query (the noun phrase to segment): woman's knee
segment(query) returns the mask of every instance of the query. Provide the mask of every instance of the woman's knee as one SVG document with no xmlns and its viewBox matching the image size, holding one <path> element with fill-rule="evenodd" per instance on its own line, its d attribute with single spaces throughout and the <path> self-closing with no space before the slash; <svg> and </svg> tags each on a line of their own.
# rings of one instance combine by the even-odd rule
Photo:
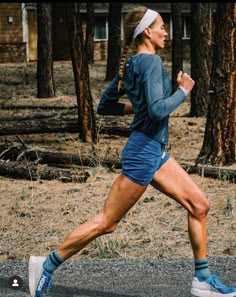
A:
<svg viewBox="0 0 236 297">
<path fill-rule="evenodd" d="M 192 211 L 194 216 L 199 219 L 202 219 L 206 217 L 210 209 L 210 202 L 204 194 L 202 194 L 199 198 L 195 204 L 193 204 Z"/>
<path fill-rule="evenodd" d="M 99 230 L 101 234 L 108 234 L 114 232 L 116 230 L 118 223 L 105 222 L 101 222 L 101 224 L 99 226 Z"/>
<path fill-rule="evenodd" d="M 108 234 L 114 232 L 116 230 L 118 223 L 119 222 L 114 222 L 110 220 L 108 220 L 102 213 L 95 218 L 96 223 L 96 227 L 98 234 L 102 235 L 104 234 Z"/>
</svg>

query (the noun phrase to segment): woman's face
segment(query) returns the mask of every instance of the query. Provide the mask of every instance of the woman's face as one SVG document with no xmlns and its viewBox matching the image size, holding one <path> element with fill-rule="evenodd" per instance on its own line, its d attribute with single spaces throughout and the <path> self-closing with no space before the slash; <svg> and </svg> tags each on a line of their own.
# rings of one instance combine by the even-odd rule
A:
<svg viewBox="0 0 236 297">
<path fill-rule="evenodd" d="M 150 39 L 150 40 L 155 48 L 164 48 L 165 44 L 165 40 L 168 35 L 164 28 L 164 23 L 162 17 L 159 15 L 158 15 L 155 21 L 155 23 L 148 28 L 145 29 L 148 30 L 148 35 Z"/>
</svg>

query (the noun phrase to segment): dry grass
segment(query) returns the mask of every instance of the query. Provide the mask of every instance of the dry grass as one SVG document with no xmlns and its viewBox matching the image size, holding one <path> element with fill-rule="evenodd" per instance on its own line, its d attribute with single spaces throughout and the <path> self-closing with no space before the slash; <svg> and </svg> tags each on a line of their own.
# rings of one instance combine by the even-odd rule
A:
<svg viewBox="0 0 236 297">
<path fill-rule="evenodd" d="M 122 148 L 127 139 L 120 137 L 101 135 L 97 145 L 98 159 L 94 161 L 94 167 L 88 168 L 91 174 L 86 183 L 62 183 L 58 181 L 29 181 L 0 177 L 1 194 L 0 199 L 1 210 L 0 217 L 0 260 L 4 261 L 12 259 L 28 259 L 30 254 L 45 255 L 57 247 L 68 233 L 78 225 L 86 221 L 93 216 L 101 209 L 112 183 L 119 173 L 99 166 L 99 161 L 106 156 L 120 156 Z M 74 257 L 80 258 L 143 257 L 159 258 L 168 257 L 191 257 L 192 253 L 188 237 L 187 222 L 187 212 L 175 202 L 155 190 L 150 186 L 139 201 L 121 221 L 115 233 L 97 239 Z M 54 66 L 55 79 L 57 88 L 57 97 L 53 99 L 36 99 L 35 64 L 26 65 L 0 65 L 0 104 L 46 104 L 71 106 L 76 105 L 71 65 L 69 62 L 61 63 L 57 62 Z M 208 255 L 236 255 L 235 231 L 236 227 L 236 186 L 226 180 L 217 180 L 191 175 L 207 195 L 211 203 L 211 208 L 208 218 Z M 205 118 L 188 118 L 189 99 L 172 115 L 170 122 L 170 130 L 169 153 L 180 162 L 191 162 L 195 159 L 201 147 L 205 122 Z M 22 139 L 28 144 L 79 154 L 91 152 L 91 144 L 81 144 L 76 134 L 63 134 L 39 135 L 21 135 Z M 104 65 L 97 65 L 90 68 L 92 90 L 96 108 L 99 97 L 106 84 L 103 80 Z M 101 126 L 105 121 L 113 125 L 128 125 L 132 118 L 128 116 L 120 118 L 108 117 L 99 119 Z M 0 116 L 27 114 L 35 112 L 31 110 L 1 110 Z M 0 141 L 15 140 L 15 136 L 3 136 Z"/>
<path fill-rule="evenodd" d="M 96 168 L 88 181 L 84 184 L 63 184 L 57 181 L 45 181 L 41 182 L 33 181 L 16 180 L 5 178 L 0 178 L 1 194 L 1 239 L 0 260 L 17 259 L 25 259 L 31 254 L 38 254 L 43 255 L 54 249 L 71 230 L 96 214 L 101 207 L 112 183 L 119 173 L 108 172 L 103 168 Z M 191 256 L 191 250 L 188 238 L 186 212 L 175 202 L 150 187 L 139 201 L 122 220 L 116 232 L 99 239 L 84 249 L 82 253 L 75 256 L 88 258 L 95 257 L 178 257 Z M 207 194 L 212 206 L 208 219 L 209 255 L 234 255 L 236 251 L 235 236 L 236 223 L 235 216 L 235 186 L 224 181 L 213 180 L 193 175 L 193 178 Z M 220 237 L 220 241 L 215 239 Z"/>
</svg>

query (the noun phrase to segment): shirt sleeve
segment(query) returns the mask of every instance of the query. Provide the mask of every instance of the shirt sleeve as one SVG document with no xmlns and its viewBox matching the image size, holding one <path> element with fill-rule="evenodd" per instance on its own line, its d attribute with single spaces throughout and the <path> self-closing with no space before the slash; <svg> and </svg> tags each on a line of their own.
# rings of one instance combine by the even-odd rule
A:
<svg viewBox="0 0 236 297">
<path fill-rule="evenodd" d="M 97 113 L 100 115 L 124 115 L 124 108 L 125 104 L 123 103 L 118 102 L 121 96 L 125 94 L 124 90 L 120 90 L 118 93 L 118 87 L 119 75 L 117 74 L 102 94 L 97 109 Z"/>
<path fill-rule="evenodd" d="M 186 97 L 182 90 L 178 89 L 170 96 L 164 99 L 164 90 L 163 90 L 165 86 L 163 80 L 163 73 L 162 62 L 159 56 L 155 55 L 151 55 L 146 61 L 144 65 L 143 79 L 144 83 L 144 90 L 147 102 L 147 105 L 150 118 L 154 120 L 160 120 L 162 119 L 172 112 L 183 102 Z"/>
</svg>

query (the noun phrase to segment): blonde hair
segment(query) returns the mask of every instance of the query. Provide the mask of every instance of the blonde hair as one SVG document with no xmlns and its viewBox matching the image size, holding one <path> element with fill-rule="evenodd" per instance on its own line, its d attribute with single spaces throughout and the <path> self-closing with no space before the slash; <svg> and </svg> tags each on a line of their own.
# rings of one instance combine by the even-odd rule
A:
<svg viewBox="0 0 236 297">
<path fill-rule="evenodd" d="M 137 5 L 130 5 L 126 7 L 129 12 L 124 16 L 123 28 L 124 34 L 124 44 L 122 53 L 119 66 L 119 73 L 120 79 L 118 85 L 118 91 L 123 88 L 123 78 L 124 66 L 128 53 L 132 46 L 134 40 L 137 46 L 137 44 L 142 42 L 142 34 L 140 34 L 133 40 L 133 36 L 135 28 L 137 27 L 147 10 L 147 7 L 141 5 L 135 6 Z"/>
</svg>

